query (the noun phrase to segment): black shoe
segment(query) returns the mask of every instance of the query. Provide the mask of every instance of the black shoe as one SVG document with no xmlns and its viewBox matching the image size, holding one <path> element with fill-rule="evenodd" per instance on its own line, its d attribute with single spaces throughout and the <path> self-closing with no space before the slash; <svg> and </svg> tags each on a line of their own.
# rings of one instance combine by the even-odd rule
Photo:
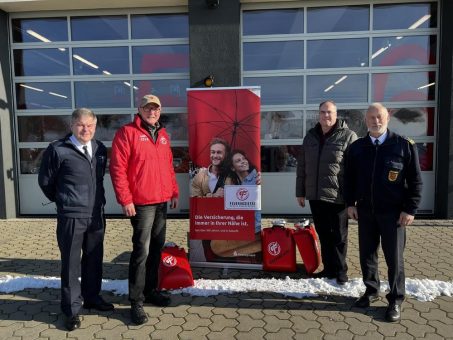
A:
<svg viewBox="0 0 453 340">
<path fill-rule="evenodd" d="M 401 317 L 401 306 L 394 303 L 390 303 L 388 307 L 385 314 L 385 319 L 389 322 L 395 322 L 400 321 Z"/>
<path fill-rule="evenodd" d="M 337 284 L 340 285 L 345 285 L 348 281 L 349 280 L 347 275 L 339 275 L 336 279 Z"/>
<path fill-rule="evenodd" d="M 156 290 L 153 290 L 145 296 L 145 303 L 153 304 L 153 305 L 161 307 L 165 307 L 169 305 L 171 302 L 171 300 L 169 296 L 167 296 Z"/>
<path fill-rule="evenodd" d="M 81 321 L 78 314 L 74 316 L 70 317 L 67 317 L 65 322 L 65 326 L 68 331 L 72 331 L 81 327 Z"/>
<path fill-rule="evenodd" d="M 321 270 L 323 271 L 314 274 L 313 277 L 316 278 L 324 278 L 333 279 L 337 277 L 335 275 L 331 273 L 326 271 L 327 270 Z"/>
<path fill-rule="evenodd" d="M 83 307 L 83 308 L 88 309 L 94 309 L 100 311 L 110 311 L 114 310 L 114 305 L 105 301 L 101 298 L 99 298 L 98 301 L 94 302 L 84 302 Z"/>
<path fill-rule="evenodd" d="M 139 325 L 141 325 L 147 322 L 148 322 L 148 318 L 141 304 L 133 304 L 132 303 L 130 312 L 131 316 L 131 320 L 134 324 Z"/>
<path fill-rule="evenodd" d="M 365 294 L 355 301 L 354 306 L 357 307 L 361 308 L 365 308 L 370 306 L 370 303 L 377 301 L 379 299 L 379 295 L 377 294 L 369 294 L 365 293 Z"/>
</svg>

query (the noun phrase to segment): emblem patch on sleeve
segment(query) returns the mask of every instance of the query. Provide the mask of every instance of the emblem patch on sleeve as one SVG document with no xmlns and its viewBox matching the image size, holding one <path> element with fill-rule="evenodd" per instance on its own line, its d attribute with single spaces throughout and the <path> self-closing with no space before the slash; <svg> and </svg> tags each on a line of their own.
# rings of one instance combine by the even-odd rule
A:
<svg viewBox="0 0 453 340">
<path fill-rule="evenodd" d="M 399 173 L 399 171 L 391 170 L 390 170 L 388 174 L 388 180 L 392 182 L 396 181 L 398 177 Z"/>
</svg>

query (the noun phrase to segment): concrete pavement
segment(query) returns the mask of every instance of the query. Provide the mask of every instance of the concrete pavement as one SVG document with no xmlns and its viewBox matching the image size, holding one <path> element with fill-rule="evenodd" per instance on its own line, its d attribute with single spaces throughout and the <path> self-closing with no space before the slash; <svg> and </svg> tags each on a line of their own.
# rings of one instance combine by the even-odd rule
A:
<svg viewBox="0 0 453 340">
<path fill-rule="evenodd" d="M 386 303 L 383 294 L 379 302 L 364 310 L 353 307 L 354 298 L 335 296 L 322 296 L 300 299 L 290 298 L 274 293 L 242 293 L 204 297 L 197 297 L 181 294 L 172 296 L 172 304 L 165 308 L 145 306 L 150 321 L 145 325 L 135 326 L 130 323 L 128 296 L 115 296 L 107 292 L 103 292 L 104 297 L 115 304 L 115 311 L 96 313 L 82 309 L 82 328 L 66 333 L 59 308 L 59 289 L 31 289 L 9 294 L 0 293 L 0 339 L 232 339 L 393 339 L 453 339 L 453 297 L 441 296 L 430 302 L 423 302 L 408 298 L 404 304 L 401 323 L 390 324 L 384 321 Z M 59 254 L 55 237 L 55 219 L 16 219 L 0 221 L 0 276 L 11 275 L 38 275 L 59 277 Z M 453 220 L 424 220 L 418 219 L 413 226 L 409 227 L 406 251 L 406 274 L 408 278 L 426 278 L 451 282 L 453 278 Z M 104 263 L 104 279 L 126 279 L 131 245 L 131 230 L 128 219 L 108 219 L 107 224 Z M 224 279 L 229 278 L 261 278 L 278 277 L 304 278 L 304 273 L 285 274 L 229 269 L 226 276 L 222 269 L 193 268 L 194 278 Z M 168 224 L 167 239 L 187 248 L 188 219 L 171 219 Z M 350 269 L 349 276 L 353 278 L 361 278 L 358 257 L 357 226 L 352 222 L 350 229 L 348 261 Z M 381 253 L 380 260 L 380 277 L 387 281 L 386 267 Z M 270 226 L 271 220 L 263 220 L 263 226 Z"/>
</svg>

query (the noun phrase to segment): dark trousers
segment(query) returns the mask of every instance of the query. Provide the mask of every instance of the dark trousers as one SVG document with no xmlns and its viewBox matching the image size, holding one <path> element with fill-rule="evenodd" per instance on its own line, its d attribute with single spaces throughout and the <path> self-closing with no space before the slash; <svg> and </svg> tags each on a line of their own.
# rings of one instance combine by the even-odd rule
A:
<svg viewBox="0 0 453 340">
<path fill-rule="evenodd" d="M 346 261 L 348 241 L 348 219 L 346 210 L 344 204 L 338 204 L 317 200 L 309 200 L 310 205 L 316 230 L 320 239 L 322 260 L 325 272 L 335 277 L 343 276 L 347 274 L 348 267 Z"/>
<path fill-rule="evenodd" d="M 378 293 L 380 288 L 380 283 L 378 271 L 378 248 L 381 240 L 382 244 L 382 248 L 388 269 L 388 277 L 390 290 L 386 297 L 389 303 L 402 304 L 405 294 L 405 284 L 404 261 L 403 254 L 406 241 L 406 231 L 404 227 L 400 227 L 397 223 L 399 218 L 400 212 L 380 214 L 373 214 L 370 210 L 358 209 L 359 243 L 360 262 L 363 278 L 367 293 Z"/>
<path fill-rule="evenodd" d="M 69 218 L 57 216 L 57 240 L 61 256 L 61 309 L 64 314 L 69 317 L 78 314 L 83 301 L 88 302 L 96 302 L 99 298 L 102 281 L 103 243 L 105 228 L 105 221 L 103 217 L 91 218 Z M 79 281 L 79 276 L 81 276 L 81 284 Z"/>
<path fill-rule="evenodd" d="M 130 259 L 129 272 L 129 300 L 133 303 L 143 303 L 146 294 L 152 290 L 157 288 L 158 273 L 158 269 L 160 261 L 161 251 L 165 242 L 166 230 L 167 202 L 158 204 L 139 206 L 135 206 L 136 212 L 136 216 L 131 218 L 131 222 L 133 229 L 133 234 L 132 238 L 133 248 Z"/>
</svg>

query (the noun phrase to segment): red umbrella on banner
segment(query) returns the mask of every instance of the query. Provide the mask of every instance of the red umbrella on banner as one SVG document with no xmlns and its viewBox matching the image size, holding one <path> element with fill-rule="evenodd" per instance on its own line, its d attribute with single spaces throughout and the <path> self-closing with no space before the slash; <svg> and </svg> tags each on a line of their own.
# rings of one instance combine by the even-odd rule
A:
<svg viewBox="0 0 453 340">
<path fill-rule="evenodd" d="M 222 89 L 214 89 L 188 90 L 189 151 L 192 162 L 197 166 L 208 166 L 210 162 L 209 154 L 210 150 L 210 141 L 214 138 L 221 138 L 227 141 L 232 149 L 240 149 L 246 153 L 250 161 L 259 169 L 260 165 L 260 97 L 251 89 L 246 88 Z"/>
</svg>

